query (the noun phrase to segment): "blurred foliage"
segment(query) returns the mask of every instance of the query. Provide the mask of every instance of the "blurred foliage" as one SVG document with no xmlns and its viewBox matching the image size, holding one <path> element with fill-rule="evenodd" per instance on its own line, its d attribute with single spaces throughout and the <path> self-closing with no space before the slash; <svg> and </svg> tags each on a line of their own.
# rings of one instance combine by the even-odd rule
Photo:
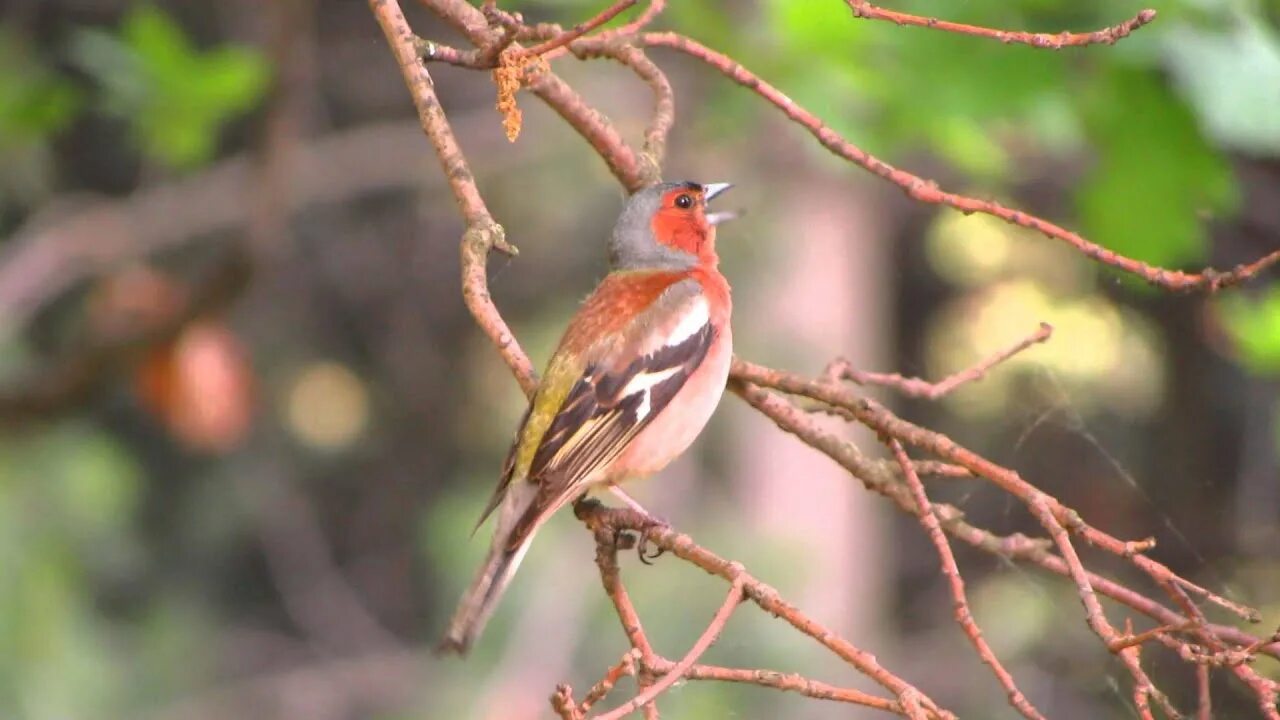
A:
<svg viewBox="0 0 1280 720">
<path fill-rule="evenodd" d="M 32 46 L 5 28 L 0 27 L 0 199 L 12 197 L 25 202 L 46 191 L 51 178 L 51 160 L 48 154 L 51 138 L 66 128 L 82 105 L 81 93 L 69 79 L 60 75 L 34 54 Z"/>
<path fill-rule="evenodd" d="M 138 464 L 114 436 L 83 422 L 66 422 L 29 437 L 6 438 L 0 446 L 0 578 L 0 648 L 0 716 L 32 720 L 105 717 L 104 712 L 136 702 L 161 678 L 169 680 L 168 693 L 198 672 L 198 662 L 172 666 L 173 660 L 192 651 L 201 623 L 194 617 L 174 622 L 187 614 L 173 598 L 158 595 L 149 601 L 150 610 L 134 635 L 123 635 L 99 605 L 103 591 L 138 573 L 147 560 L 135 534 L 142 481 Z M 136 665 L 118 662 L 122 650 L 136 659 Z"/>
<path fill-rule="evenodd" d="M 254 106 L 266 88 L 270 68 L 258 53 L 240 47 L 226 46 L 204 51 L 195 48 L 180 26 L 164 12 L 148 3 L 134 6 L 115 33 L 99 29 L 83 29 L 73 37 L 71 52 L 77 64 L 99 82 L 102 109 L 127 121 L 140 148 L 148 158 L 174 168 L 189 169 L 210 160 L 216 148 L 219 127 L 233 117 Z"/>
<path fill-rule="evenodd" d="M 769 4 L 771 19 L 783 31 L 779 82 L 800 102 L 815 108 L 828 122 L 867 149 L 893 156 L 922 145 L 994 189 L 1020 177 L 1006 148 L 1031 140 L 1048 154 L 1071 155 L 1087 150 L 1094 164 L 1076 188 L 1080 228 L 1088 238 L 1118 252 L 1156 264 L 1186 267 L 1207 257 L 1204 221 L 1233 211 L 1238 197 L 1223 149 L 1229 148 L 1263 155 L 1280 150 L 1280 116 L 1258 108 L 1280 107 L 1280 43 L 1257 7 L 1246 3 L 1186 2 L 1162 4 L 1158 20 L 1117 45 L 1055 52 L 852 18 L 842 3 L 778 0 Z M 956 4 L 929 0 L 893 4 L 894 9 L 969 23 L 1011 29 L 1092 29 L 1116 23 L 1138 9 L 1107 3 Z M 834 72 L 835 80 L 810 70 L 815 57 Z M 1164 81 L 1169 72 L 1180 81 L 1174 93 Z"/>
<path fill-rule="evenodd" d="M 1280 98 L 1280 0 L 1172 0 L 1158 5 L 1158 20 L 1117 45 L 1054 52 L 854 18 L 841 0 L 764 0 L 756 4 L 673 0 L 659 22 L 736 57 L 861 147 L 907 167 L 928 154 L 964 177 L 956 183 L 992 197 L 1007 197 L 1046 161 L 1073 169 L 1066 223 L 1113 250 L 1164 265 L 1195 265 L 1209 257 L 1207 225 L 1241 205 L 1232 155 L 1280 156 Z M 208 688 L 233 632 L 260 623 L 281 636 L 297 634 L 246 560 L 253 537 L 229 477 L 254 463 L 231 457 L 182 491 L 145 442 L 94 418 L 76 417 L 5 435 L 0 449 L 0 718 L 126 718 Z M 479 539 L 459 549 L 488 493 L 520 401 L 486 340 L 470 332 L 471 347 L 448 346 L 416 375 L 438 377 L 438 395 L 461 394 L 467 408 L 391 431 L 385 403 L 408 415 L 423 398 L 406 399 L 388 379 L 400 359 L 364 340 L 368 325 L 387 323 L 410 335 L 424 323 L 421 304 L 387 317 L 336 302 L 298 315 L 270 335 L 273 346 L 315 339 L 298 329 L 333 322 L 319 348 L 254 349 L 266 364 L 287 365 L 278 355 L 328 356 L 336 346 L 352 356 L 264 376 L 279 407 L 260 433 L 290 430 L 293 456 L 261 463 L 318 480 L 305 490 L 342 498 L 325 528 L 346 538 L 374 532 L 354 519 L 357 498 L 403 474 L 435 493 L 417 513 L 415 555 L 434 583 L 411 600 L 424 636 L 439 626 L 484 546 Z M 140 162 L 190 172 L 217 158 L 225 126 L 256 108 L 272 75 L 260 51 L 220 41 L 196 42 L 217 33 L 180 25 L 169 3 L 118 2 L 119 22 L 91 27 L 79 16 L 52 39 L 0 30 L 0 199 L 33 200 L 71 185 L 77 167 L 57 167 L 53 149 L 91 115 L 127 125 Z M 1102 296 L 1096 268 L 1060 246 L 989 219 L 940 213 L 926 241 L 944 280 L 984 301 L 959 309 L 978 321 L 943 323 L 972 331 L 938 343 L 960 354 L 926 361 L 931 374 L 944 374 L 1011 340 L 996 331 L 1052 318 L 1064 342 L 1027 353 L 1081 396 L 1135 424 L 1160 408 L 1165 352 L 1146 319 Z M 1068 586 L 1042 590 L 1018 573 L 973 578 L 974 608 L 1001 651 L 1020 673 L 1043 662 L 1055 620 L 1079 610 Z M 677 96 L 680 134 L 731 146 L 777 132 L 777 114 L 742 89 L 655 50 L 679 90 L 697 74 L 700 92 Z M 882 2 L 893 9 L 1016 30 L 1091 30 L 1118 22 L 1141 8 L 1099 0 L 957 3 L 947 0 Z M 442 718 L 473 712 L 475 695 L 499 665 L 516 606 L 545 589 L 536 580 L 564 558 L 535 551 L 487 642 L 466 665 L 439 666 L 427 687 Z M 745 610 L 715 649 L 718 658 L 821 674 L 831 666 L 787 628 L 760 613 Z M 1280 290 L 1273 287 L 1257 296 L 1230 295 L 1218 306 L 1241 363 L 1257 374 L 1280 374 Z M 369 48 L 378 61 L 343 77 L 329 55 L 316 63 L 330 93 L 344 80 L 376 74 L 397 93 L 383 106 L 368 87 L 351 95 L 370 105 L 333 114 L 343 119 L 410 110 L 373 22 L 316 24 L 345 52 Z M 715 604 L 699 594 L 694 612 L 670 613 L 671 592 L 720 586 L 673 563 L 670 572 L 633 590 L 662 647 L 684 647 Z M 724 684 L 672 692 L 664 717 L 776 716 L 805 701 Z M 695 532 L 778 584 L 798 584 L 807 571 L 783 542 L 741 543 L 742 527 L 712 516 Z M 487 182 L 510 185 L 550 226 L 585 211 L 564 176 L 583 167 L 557 157 L 555 169 L 529 168 Z M 521 318 L 520 337 L 535 358 L 546 358 L 575 300 L 557 287 Z M 608 636 L 612 643 L 581 642 L 578 666 L 594 670 L 617 660 L 618 625 L 589 577 L 590 638 Z M 452 238 L 431 249 L 456 223 L 449 207 L 397 262 L 412 268 L 407 285 L 422 285 L 423 265 L 454 262 Z M 1018 394 L 1019 361 L 956 397 L 979 412 Z M 580 21 L 603 5 L 596 0 L 504 2 L 534 20 Z M 370 279 L 369 298 L 401 291 L 385 278 L 344 266 L 323 284 L 324 301 Z M 417 477 L 425 433 L 443 439 L 457 456 L 438 460 L 441 477 Z M 788 127 L 809 159 L 853 178 L 863 175 Z M 148 523 L 166 525 L 182 551 L 146 544 L 139 534 Z M 200 573 L 236 586 L 219 599 L 192 598 Z M 411 564 L 361 556 L 350 563 L 364 573 L 380 562 L 412 576 Z M 558 535 L 582 536 L 563 516 L 539 540 L 553 548 Z M 345 464 L 352 449 L 393 460 L 353 470 Z M 323 295 L 296 275 L 270 292 Z M 145 518 L 146 500 L 165 494 L 162 521 Z M 384 515 L 419 499 L 401 486 Z M 476 143 L 477 169 L 500 162 Z M 253 14 L 264 4 L 240 3 L 219 12 Z M 315 258 L 310 245 L 297 257 L 300 275 Z M 474 101 L 490 118 L 490 90 Z M 460 92 L 447 96 L 451 112 L 468 98 Z M 252 311 L 283 317 L 268 301 Z M 565 251 L 548 238 L 545 254 Z M 643 118 L 615 117 L 626 128 Z M 1057 645 L 1058 659 L 1078 658 Z"/>
<path fill-rule="evenodd" d="M 1261 374 L 1280 375 L 1280 287 L 1273 286 L 1255 300 L 1239 295 L 1222 298 L 1221 305 L 1226 326 L 1238 350 L 1242 362 L 1253 371 Z"/>
<path fill-rule="evenodd" d="M 31 55 L 29 45 L 5 30 L 0 28 L 0 146 L 7 147 L 21 143 L 42 143 L 65 128 L 79 108 L 79 93 L 69 80 L 59 75 Z"/>
</svg>

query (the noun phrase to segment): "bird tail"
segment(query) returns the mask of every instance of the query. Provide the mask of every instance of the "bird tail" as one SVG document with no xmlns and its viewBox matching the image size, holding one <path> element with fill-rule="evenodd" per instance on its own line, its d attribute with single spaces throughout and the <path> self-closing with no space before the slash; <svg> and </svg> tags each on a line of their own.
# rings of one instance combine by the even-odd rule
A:
<svg viewBox="0 0 1280 720">
<path fill-rule="evenodd" d="M 488 555 L 457 607 L 446 632 L 437 649 L 440 654 L 453 653 L 464 657 L 483 630 L 528 550 L 541 516 L 529 517 L 533 497 L 520 497 L 537 492 L 531 487 L 527 490 L 519 486 L 509 488 L 499 512 L 497 526 Z"/>
</svg>

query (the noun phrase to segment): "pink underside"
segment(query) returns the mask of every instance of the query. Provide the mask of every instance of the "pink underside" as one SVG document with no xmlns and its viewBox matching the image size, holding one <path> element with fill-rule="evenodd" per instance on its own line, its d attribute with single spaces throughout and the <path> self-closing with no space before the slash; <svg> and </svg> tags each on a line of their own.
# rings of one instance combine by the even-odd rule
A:
<svg viewBox="0 0 1280 720">
<path fill-rule="evenodd" d="M 717 406 L 726 384 L 732 353 L 731 333 L 727 322 L 701 365 L 689 378 L 671 402 L 633 441 L 606 473 L 597 478 L 592 478 L 592 482 L 620 482 L 633 477 L 642 477 L 659 471 L 687 449 L 702 430 Z"/>
</svg>

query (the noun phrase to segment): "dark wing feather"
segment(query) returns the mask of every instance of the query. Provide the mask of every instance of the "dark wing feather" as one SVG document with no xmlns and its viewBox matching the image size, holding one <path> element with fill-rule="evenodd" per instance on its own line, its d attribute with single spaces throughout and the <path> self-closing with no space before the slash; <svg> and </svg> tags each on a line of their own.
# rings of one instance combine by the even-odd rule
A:
<svg viewBox="0 0 1280 720">
<path fill-rule="evenodd" d="M 511 446 L 506 457 L 498 484 L 472 530 L 472 536 L 479 529 L 500 503 L 511 481 L 516 459 L 517 442 L 530 416 L 533 406 L 531 402 L 526 408 L 519 423 Z"/>
<path fill-rule="evenodd" d="M 632 439 L 662 412 L 701 364 L 715 338 L 714 326 L 708 323 L 682 341 L 637 358 L 619 370 L 609 370 L 590 364 L 570 391 L 560 411 L 553 420 L 535 454 L 528 475 L 530 481 L 540 484 L 539 502 L 534 503 L 511 536 L 511 543 L 517 543 L 547 507 L 554 505 L 556 500 L 576 493 L 579 485 L 598 469 L 603 467 L 620 455 Z"/>
</svg>

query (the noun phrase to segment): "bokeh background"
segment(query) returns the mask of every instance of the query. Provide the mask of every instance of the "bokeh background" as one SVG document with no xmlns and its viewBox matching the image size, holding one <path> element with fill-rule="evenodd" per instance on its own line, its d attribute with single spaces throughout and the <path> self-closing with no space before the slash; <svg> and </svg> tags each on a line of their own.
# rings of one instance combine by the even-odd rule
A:
<svg viewBox="0 0 1280 720">
<path fill-rule="evenodd" d="M 333 0 L 3 0 L 0 4 L 0 639 L 0 717 L 27 720 L 123 718 L 545 718 L 555 682 L 586 689 L 626 646 L 597 581 L 589 536 L 565 513 L 544 530 L 489 632 L 466 662 L 436 660 L 429 651 L 488 540 L 469 531 L 495 480 L 523 397 L 460 303 L 456 250 L 462 226 L 391 56 L 364 3 Z M 1279 286 L 1275 274 L 1214 299 L 1156 293 L 1051 241 L 989 219 L 921 205 L 831 156 L 755 97 L 684 57 L 654 51 L 678 93 L 668 177 L 737 183 L 725 200 L 749 215 L 721 232 L 721 257 L 736 290 L 735 338 L 744 357 L 811 373 L 839 354 L 863 368 L 939 378 L 1051 322 L 1055 337 L 939 403 L 878 395 L 905 414 L 1013 467 L 1117 537 L 1157 537 L 1155 556 L 1189 577 L 1263 610 L 1263 632 L 1280 624 Z M 854 19 L 837 0 L 675 1 L 659 22 L 737 57 L 861 146 L 957 190 L 1001 199 L 1062 222 L 1115 251 L 1168 267 L 1232 266 L 1280 247 L 1280 4 L 1274 0 L 1158 0 L 1159 20 L 1118 45 L 1053 52 Z M 966 718 L 1012 718 L 1001 692 L 955 626 L 933 552 L 919 526 L 730 397 L 691 454 L 633 494 L 707 546 L 734 559 Z M 621 204 L 620 190 L 588 147 L 533 98 L 521 94 L 525 131 L 514 145 L 504 139 L 487 74 L 432 66 L 439 90 L 490 207 L 522 254 L 490 263 L 492 294 L 537 364 L 545 361 L 575 305 L 605 272 L 603 241 Z M 1052 718 L 1132 718 L 1128 677 L 1086 628 L 1075 592 L 1061 580 L 957 548 L 979 623 L 1032 700 Z M 623 570 L 659 650 L 679 657 L 720 602 L 722 585 L 669 558 L 648 569 L 627 556 Z M 1091 30 L 1133 16 L 1142 6 L 1095 0 L 903 1 L 892 8 L 1012 29 Z M 776 621 L 744 608 L 709 657 L 718 662 L 803 672 L 828 682 L 860 684 L 852 672 Z M 752 688 L 691 683 L 663 696 L 664 718 L 873 717 L 872 713 Z M 565 59 L 555 68 L 635 139 L 650 110 L 647 88 L 615 64 Z M 930 490 L 997 532 L 1035 529 L 1019 506 L 980 482 L 942 481 Z M 603 2 L 503 2 L 532 20 L 581 21 Z M 1147 651 L 1156 679 L 1187 707 L 1192 679 L 1176 658 Z M 1253 717 L 1257 707 L 1229 681 L 1214 685 L 1219 718 Z M 418 34 L 459 46 L 464 41 L 409 0 L 402 1 Z M 1096 567 L 1130 577 L 1121 564 L 1088 555 Z"/>
</svg>

